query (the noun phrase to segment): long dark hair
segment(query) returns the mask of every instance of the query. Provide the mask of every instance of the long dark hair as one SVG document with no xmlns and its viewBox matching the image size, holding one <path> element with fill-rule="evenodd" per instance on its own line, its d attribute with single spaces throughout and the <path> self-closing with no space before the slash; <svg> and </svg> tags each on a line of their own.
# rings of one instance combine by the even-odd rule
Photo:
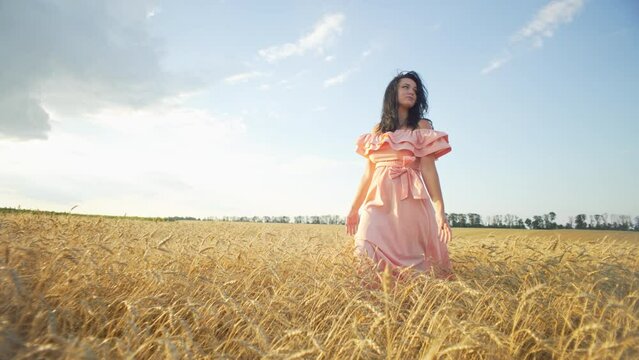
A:
<svg viewBox="0 0 639 360">
<path fill-rule="evenodd" d="M 408 78 L 415 81 L 417 88 L 415 105 L 409 109 L 407 122 L 407 126 L 413 129 L 416 129 L 420 120 L 424 119 L 424 115 L 428 110 L 428 105 L 427 101 L 428 93 L 422 81 L 417 73 L 413 71 L 401 72 L 391 80 L 386 89 L 384 97 L 380 123 L 375 128 L 376 132 L 380 134 L 397 130 L 399 125 L 397 95 L 399 81 L 403 78 Z M 432 124 L 431 120 L 427 119 Z"/>
</svg>

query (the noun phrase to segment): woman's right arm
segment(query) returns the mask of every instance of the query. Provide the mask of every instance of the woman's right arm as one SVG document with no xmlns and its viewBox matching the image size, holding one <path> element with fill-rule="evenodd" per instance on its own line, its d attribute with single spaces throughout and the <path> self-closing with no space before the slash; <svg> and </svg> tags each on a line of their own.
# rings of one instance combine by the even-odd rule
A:
<svg viewBox="0 0 639 360">
<path fill-rule="evenodd" d="M 372 176 L 375 168 L 375 163 L 368 158 L 366 160 L 367 162 L 364 173 L 360 181 L 355 198 L 353 202 L 350 210 L 346 220 L 347 232 L 348 235 L 354 235 L 357 230 L 357 226 L 359 222 L 359 215 L 358 213 L 359 209 L 363 203 L 366 195 L 370 186 L 372 180 Z"/>
</svg>

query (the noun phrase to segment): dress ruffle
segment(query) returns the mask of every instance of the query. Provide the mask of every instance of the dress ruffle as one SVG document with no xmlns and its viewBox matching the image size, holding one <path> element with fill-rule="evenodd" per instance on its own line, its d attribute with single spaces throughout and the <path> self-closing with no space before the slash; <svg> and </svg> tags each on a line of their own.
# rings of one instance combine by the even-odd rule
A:
<svg viewBox="0 0 639 360">
<path fill-rule="evenodd" d="M 381 134 L 366 133 L 359 136 L 356 142 L 357 147 L 356 152 L 365 157 L 372 151 L 379 150 L 384 144 L 388 144 L 393 150 L 409 150 L 417 157 L 422 157 L 430 155 L 436 159 L 450 152 L 452 149 L 448 141 L 448 134 L 442 131 L 438 131 L 430 129 L 421 129 L 414 129 L 416 130 L 402 129 Z"/>
</svg>

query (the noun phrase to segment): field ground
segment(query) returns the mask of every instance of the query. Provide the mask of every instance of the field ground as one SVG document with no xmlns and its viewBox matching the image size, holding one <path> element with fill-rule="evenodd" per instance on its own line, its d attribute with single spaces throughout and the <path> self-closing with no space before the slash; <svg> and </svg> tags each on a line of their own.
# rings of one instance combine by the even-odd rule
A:
<svg viewBox="0 0 639 360">
<path fill-rule="evenodd" d="M 352 238 L 345 235 L 344 226 L 207 222 L 162 222 L 56 215 L 0 214 L 0 358 L 152 358 L 383 359 L 450 359 L 574 358 L 619 359 L 639 358 L 639 233 L 567 230 L 543 231 L 453 228 L 454 239 L 449 246 L 457 281 L 445 281 L 421 275 L 411 281 L 370 291 L 361 286 L 352 252 Z"/>
</svg>

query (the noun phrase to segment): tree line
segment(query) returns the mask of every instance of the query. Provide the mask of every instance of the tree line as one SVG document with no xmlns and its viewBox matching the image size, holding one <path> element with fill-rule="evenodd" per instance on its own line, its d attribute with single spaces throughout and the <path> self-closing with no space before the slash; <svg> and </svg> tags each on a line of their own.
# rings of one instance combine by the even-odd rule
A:
<svg viewBox="0 0 639 360">
<path fill-rule="evenodd" d="M 446 213 L 447 217 L 452 227 L 485 228 L 536 229 L 573 229 L 639 231 L 639 216 L 632 217 L 628 215 L 610 214 L 606 213 L 593 215 L 581 214 L 570 216 L 565 224 L 557 224 L 556 219 L 556 212 L 551 212 L 541 215 L 535 215 L 530 218 L 523 219 L 516 215 L 511 214 L 487 216 L 483 217 L 476 213 Z M 183 220 L 200 221 L 217 221 L 240 222 L 271 223 L 320 224 L 345 225 L 345 217 L 337 215 L 290 216 L 230 216 L 198 218 L 189 216 L 156 217 L 114 216 L 87 214 L 73 214 L 79 216 L 116 218 L 123 219 L 134 219 L 156 221 L 179 221 Z M 12 213 L 19 212 L 23 213 L 59 215 L 69 215 L 71 212 L 60 212 L 4 207 L 0 207 L 0 213 Z"/>
<path fill-rule="evenodd" d="M 286 216 L 232 216 L 212 217 L 208 217 L 203 220 L 207 220 L 240 222 L 280 223 L 311 224 L 325 224 L 338 225 L 340 224 L 345 225 L 345 218 L 338 215 L 325 215 L 317 216 L 296 216 L 292 217 Z"/>
<path fill-rule="evenodd" d="M 581 214 L 570 216 L 565 224 L 556 223 L 556 213 L 551 211 L 547 214 L 537 215 L 524 219 L 516 215 L 511 214 L 487 216 L 483 217 L 476 213 L 446 213 L 451 227 L 530 229 L 574 229 L 639 231 L 639 216 L 632 217 L 627 215 L 611 214 L 606 213 L 593 215 Z M 240 222 L 281 223 L 312 224 L 326 224 L 345 225 L 345 217 L 337 215 L 322 215 L 320 216 L 296 216 L 292 217 L 286 216 L 235 216 L 209 217 L 202 220 L 208 220 Z"/>
<path fill-rule="evenodd" d="M 609 214 L 608 213 L 591 215 L 583 214 L 568 217 L 568 222 L 559 225 L 556 221 L 556 212 L 550 212 L 546 214 L 533 216 L 524 220 L 513 214 L 489 216 L 482 227 L 499 228 L 543 229 L 581 229 L 639 231 L 639 216 L 635 216 L 633 220 L 629 215 Z M 461 223 L 457 226 L 464 227 Z"/>
</svg>

